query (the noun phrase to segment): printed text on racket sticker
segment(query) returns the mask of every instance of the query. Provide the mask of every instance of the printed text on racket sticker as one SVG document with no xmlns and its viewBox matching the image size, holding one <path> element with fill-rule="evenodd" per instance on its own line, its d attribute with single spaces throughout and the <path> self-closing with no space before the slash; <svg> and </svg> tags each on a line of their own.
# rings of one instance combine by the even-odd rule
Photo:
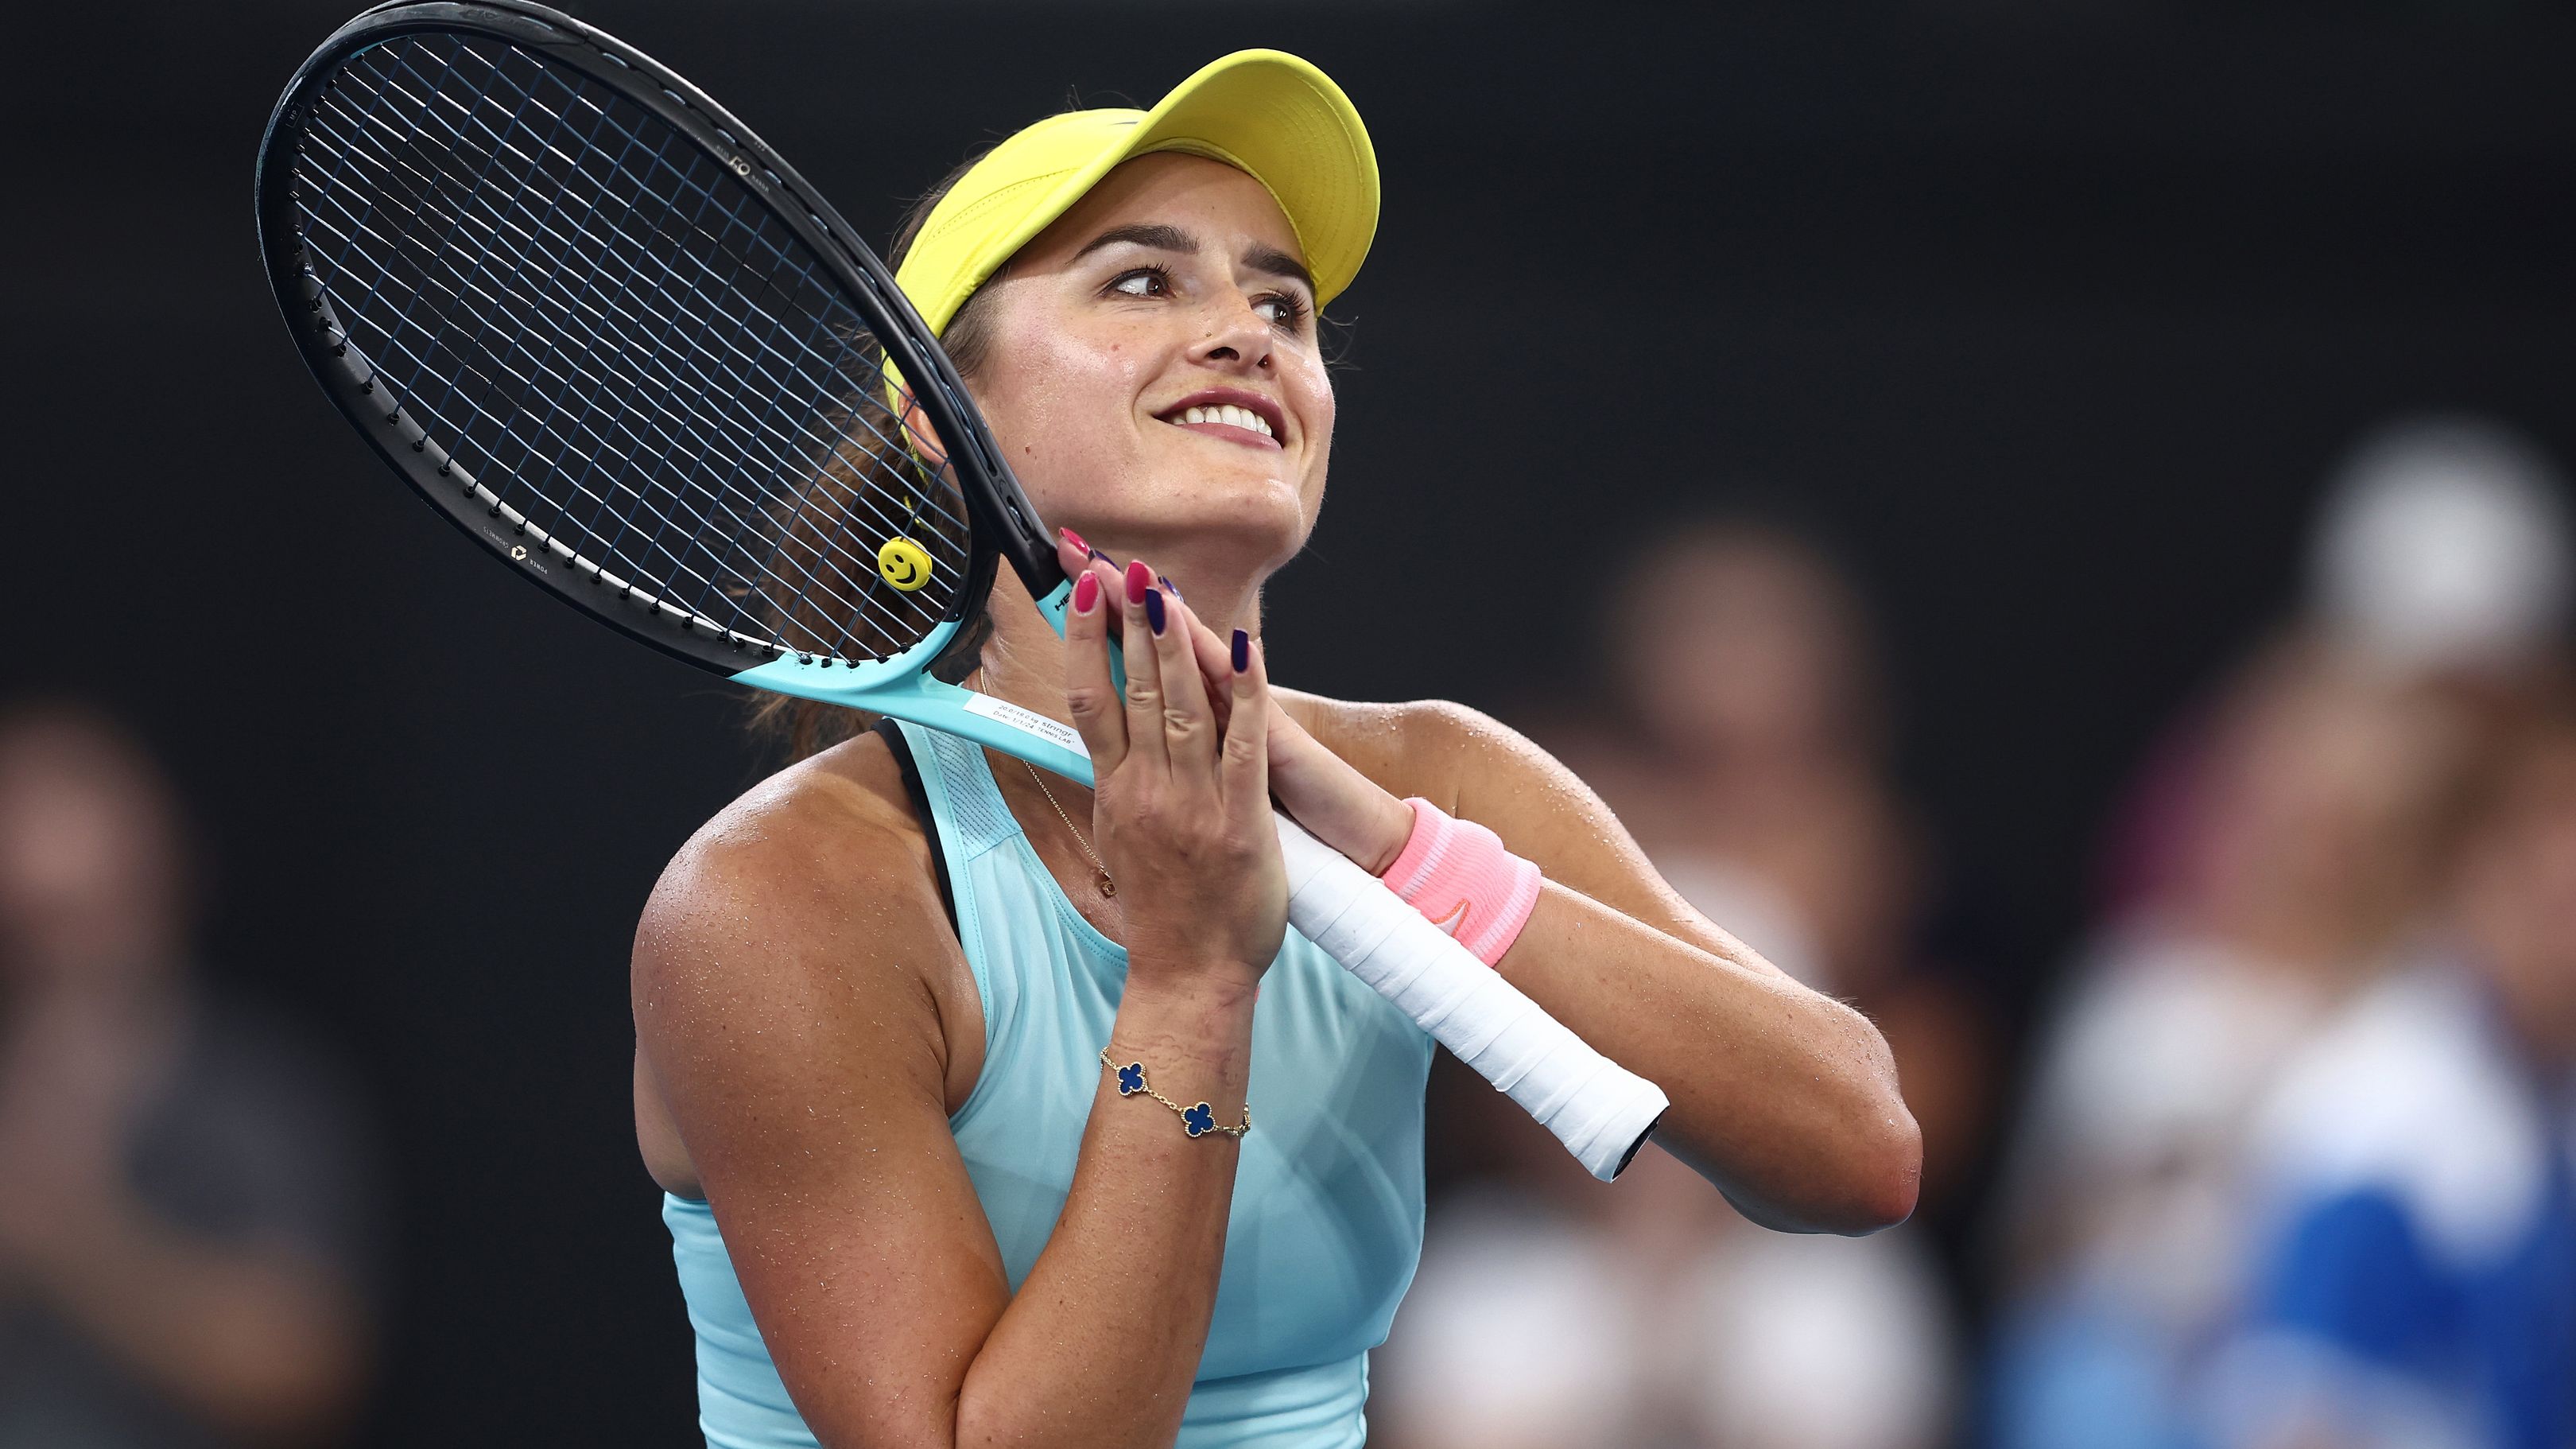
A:
<svg viewBox="0 0 2576 1449">
<path fill-rule="evenodd" d="M 1008 702 L 978 694 L 970 698 L 963 707 L 967 712 L 989 718 L 1077 753 L 1088 753 L 1079 735 L 1072 727 Z"/>
</svg>

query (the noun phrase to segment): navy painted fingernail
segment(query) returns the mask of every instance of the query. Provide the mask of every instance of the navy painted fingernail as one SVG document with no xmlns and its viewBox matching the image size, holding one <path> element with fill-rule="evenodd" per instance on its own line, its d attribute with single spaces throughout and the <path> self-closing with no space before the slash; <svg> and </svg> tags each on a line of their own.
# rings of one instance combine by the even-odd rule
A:
<svg viewBox="0 0 2576 1449">
<path fill-rule="evenodd" d="M 1166 613 L 1163 594 L 1158 590 L 1147 592 L 1143 602 L 1150 628 L 1155 635 L 1159 636 L 1165 631 Z"/>
<path fill-rule="evenodd" d="M 1181 592 L 1167 576 L 1157 575 L 1158 583 L 1175 597 L 1182 597 Z"/>
<path fill-rule="evenodd" d="M 1105 562 L 1110 562 L 1108 556 L 1096 548 L 1091 548 L 1089 552 L 1089 557 L 1092 561 Z"/>
<path fill-rule="evenodd" d="M 1232 632 L 1231 643 L 1231 660 L 1233 669 L 1238 675 L 1248 670 L 1250 650 L 1250 642 L 1247 632 L 1241 629 L 1237 629 Z"/>
</svg>

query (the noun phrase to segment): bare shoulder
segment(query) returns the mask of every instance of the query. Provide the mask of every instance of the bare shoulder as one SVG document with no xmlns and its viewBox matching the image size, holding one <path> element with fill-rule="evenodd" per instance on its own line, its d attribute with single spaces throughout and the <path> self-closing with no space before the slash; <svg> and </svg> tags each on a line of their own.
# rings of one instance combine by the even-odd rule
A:
<svg viewBox="0 0 2576 1449">
<path fill-rule="evenodd" d="M 1589 795 L 1573 772 L 1520 732 L 1467 705 L 1436 699 L 1385 703 L 1347 701 L 1290 690 L 1278 690 L 1282 706 L 1316 739 L 1383 786 L 1400 795 L 1420 796 L 1453 813 L 1474 814 L 1478 804 L 1534 787 Z"/>
<path fill-rule="evenodd" d="M 722 1231 L 730 1261 L 783 1382 L 824 1443 L 929 1443 L 940 1403 L 954 1404 L 953 1364 L 988 1332 L 1011 1292 L 950 1126 L 952 1040 L 981 1047 L 973 984 L 931 878 L 927 847 L 885 743 L 865 736 L 773 776 L 719 813 L 678 852 L 653 892 L 637 935 L 633 968 L 638 1128 L 648 1167 L 667 1190 L 707 1201 Z"/>
<path fill-rule="evenodd" d="M 756 785 L 709 820 L 677 852 L 649 896 L 639 927 L 635 960 L 639 992 L 648 979 L 687 974 L 701 958 L 691 948 L 713 944 L 753 920 L 768 939 L 830 929 L 848 910 L 913 881 L 929 884 L 929 852 L 888 748 L 874 736 L 863 736 L 790 766 Z"/>
<path fill-rule="evenodd" d="M 719 812 L 676 853 L 647 900 L 636 934 L 629 981 L 638 1043 L 638 1119 L 648 1159 L 682 1180 L 717 1170 L 729 1144 L 770 1116 L 764 1096 L 808 1100 L 819 1081 L 853 1085 L 847 1067 L 859 1055 L 873 1060 L 877 1086 L 944 1108 L 952 1070 L 981 1067 L 948 1050 L 951 1039 L 979 1043 L 974 988 L 933 881 L 930 853 L 890 753 L 881 740 L 866 735 L 773 775 Z"/>
</svg>

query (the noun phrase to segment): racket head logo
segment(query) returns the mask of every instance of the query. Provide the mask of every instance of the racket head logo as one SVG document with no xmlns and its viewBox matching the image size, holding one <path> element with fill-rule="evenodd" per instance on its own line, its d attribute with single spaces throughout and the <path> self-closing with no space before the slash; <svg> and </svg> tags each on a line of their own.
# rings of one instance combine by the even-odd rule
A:
<svg viewBox="0 0 2576 1449">
<path fill-rule="evenodd" d="M 728 158 L 729 168 L 739 177 L 749 178 L 752 171 L 752 163 L 746 158 L 739 155 L 735 155 Z"/>
<path fill-rule="evenodd" d="M 933 559 L 927 551 L 909 539 L 895 536 L 878 549 L 877 564 L 881 577 L 896 589 L 907 592 L 917 591 L 931 582 L 935 569 Z"/>
</svg>

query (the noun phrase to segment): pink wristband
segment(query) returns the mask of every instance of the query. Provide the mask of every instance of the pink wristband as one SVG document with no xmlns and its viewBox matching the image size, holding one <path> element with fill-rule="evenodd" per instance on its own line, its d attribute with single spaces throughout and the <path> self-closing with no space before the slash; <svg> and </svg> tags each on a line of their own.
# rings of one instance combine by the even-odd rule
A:
<svg viewBox="0 0 2576 1449">
<path fill-rule="evenodd" d="M 1535 864 L 1511 854 L 1492 830 L 1473 822 L 1454 819 L 1419 797 L 1405 800 L 1415 819 L 1406 845 L 1382 878 L 1394 892 L 1490 966 L 1497 964 L 1526 924 L 1540 894 L 1542 875 Z"/>
</svg>

